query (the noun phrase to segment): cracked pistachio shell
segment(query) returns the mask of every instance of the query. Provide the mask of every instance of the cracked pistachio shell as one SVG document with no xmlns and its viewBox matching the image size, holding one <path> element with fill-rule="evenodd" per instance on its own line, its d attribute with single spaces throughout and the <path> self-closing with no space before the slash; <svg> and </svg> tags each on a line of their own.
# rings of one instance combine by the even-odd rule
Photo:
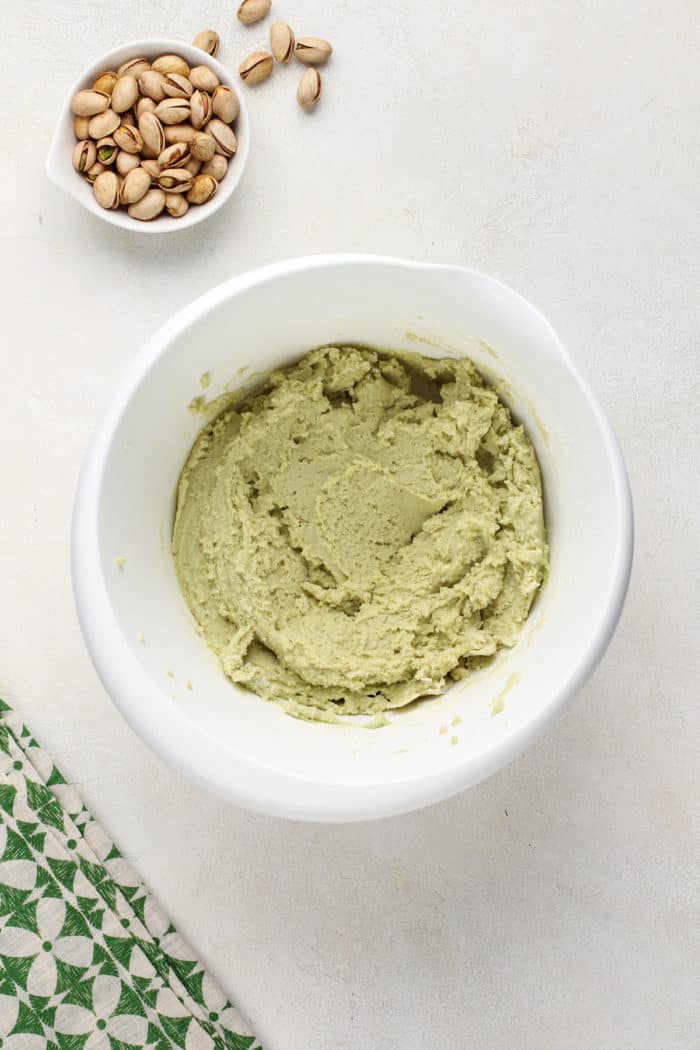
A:
<svg viewBox="0 0 700 1050">
<path fill-rule="evenodd" d="M 229 125 L 236 120 L 240 110 L 240 105 L 238 97 L 233 89 L 225 85 L 221 85 L 214 90 L 212 97 L 212 111 L 214 115 Z"/>
<path fill-rule="evenodd" d="M 189 78 L 177 73 L 167 73 L 163 75 L 163 89 L 166 97 L 173 98 L 188 99 L 191 95 L 193 90 L 193 86 Z"/>
<path fill-rule="evenodd" d="M 209 134 L 205 132 L 197 132 L 191 142 L 191 156 L 198 161 L 206 162 L 212 159 L 216 151 L 216 143 L 213 137 Z"/>
<path fill-rule="evenodd" d="M 165 135 L 165 141 L 167 145 L 177 142 L 188 142 L 192 140 L 197 130 L 189 123 L 182 123 L 184 124 L 166 126 L 164 129 Z"/>
<path fill-rule="evenodd" d="M 161 171 L 161 168 L 156 159 L 147 159 L 149 158 L 142 160 L 141 165 L 142 168 L 147 171 L 151 178 L 152 183 L 156 184 Z"/>
<path fill-rule="evenodd" d="M 189 209 L 189 204 L 184 194 L 178 193 L 166 193 L 165 200 L 165 208 L 170 216 L 177 218 L 182 217 Z"/>
<path fill-rule="evenodd" d="M 193 94 L 190 100 L 190 119 L 192 126 L 196 129 L 201 129 L 210 119 L 212 115 L 212 101 L 210 96 L 205 92 L 201 90 L 197 90 Z"/>
<path fill-rule="evenodd" d="M 322 84 L 321 77 L 318 71 L 314 68 L 310 68 L 305 71 L 300 80 L 297 90 L 297 100 L 300 106 L 307 109 L 312 108 L 317 104 L 321 96 Z"/>
<path fill-rule="evenodd" d="M 121 176 L 125 176 L 131 171 L 140 166 L 141 162 L 141 158 L 140 154 L 130 154 L 121 149 L 116 157 L 115 167 L 117 171 Z"/>
<path fill-rule="evenodd" d="M 106 166 L 97 160 L 85 173 L 86 180 L 92 184 L 93 184 L 99 174 L 108 170 Z"/>
<path fill-rule="evenodd" d="M 146 111 L 138 118 L 138 126 L 144 145 L 144 152 L 146 156 L 153 157 L 157 157 L 166 146 L 164 129 L 159 119 L 154 111 Z"/>
<path fill-rule="evenodd" d="M 96 161 L 96 147 L 94 142 L 86 139 L 77 143 L 74 149 L 72 159 L 74 170 L 81 174 L 86 173 Z"/>
<path fill-rule="evenodd" d="M 125 61 L 119 68 L 117 72 L 119 77 L 129 75 L 138 79 L 139 76 L 150 69 L 150 63 L 146 58 L 138 57 Z"/>
<path fill-rule="evenodd" d="M 97 77 L 93 83 L 92 88 L 94 90 L 111 94 L 114 86 L 118 79 L 118 73 L 111 71 L 106 71 Z"/>
<path fill-rule="evenodd" d="M 189 79 L 195 89 L 209 92 L 213 92 L 220 84 L 219 77 L 207 66 L 201 65 L 192 68 L 190 72 Z"/>
<path fill-rule="evenodd" d="M 89 137 L 89 129 L 90 117 L 84 116 L 73 116 L 73 126 L 75 135 L 78 140 L 81 140 Z"/>
<path fill-rule="evenodd" d="M 116 112 L 121 114 L 131 109 L 136 102 L 139 96 L 139 89 L 136 77 L 130 75 L 126 75 L 119 78 L 115 84 L 111 96 L 111 108 Z"/>
<path fill-rule="evenodd" d="M 98 139 L 112 134 L 117 128 L 121 122 L 121 117 L 110 108 L 101 113 L 89 118 L 89 134 L 91 138 Z"/>
<path fill-rule="evenodd" d="M 156 106 L 155 113 L 163 125 L 173 125 L 187 121 L 190 117 L 190 104 L 189 100 L 173 98 L 166 98 Z"/>
<path fill-rule="evenodd" d="M 176 73 L 186 77 L 189 76 L 190 68 L 185 60 L 180 56 L 172 54 L 166 54 L 158 57 L 152 64 L 152 69 L 163 74 L 170 73 Z"/>
<path fill-rule="evenodd" d="M 71 101 L 71 112 L 76 116 L 84 116 L 91 117 L 106 110 L 110 104 L 110 97 L 108 93 L 103 91 L 89 90 L 81 90 L 74 95 Z"/>
<path fill-rule="evenodd" d="M 215 154 L 210 161 L 204 163 L 201 169 L 201 174 L 212 176 L 218 183 L 224 178 L 228 169 L 228 160 L 220 154 Z"/>
<path fill-rule="evenodd" d="M 276 62 L 285 63 L 289 61 L 294 51 L 295 43 L 294 33 L 289 25 L 282 21 L 277 21 L 271 26 L 270 33 L 270 37 L 271 51 Z"/>
<path fill-rule="evenodd" d="M 151 176 L 145 169 L 139 166 L 135 168 L 126 175 L 123 180 L 120 193 L 120 203 L 128 205 L 133 204 L 142 199 L 151 187 Z"/>
<path fill-rule="evenodd" d="M 243 0 L 237 11 L 237 16 L 238 20 L 245 24 L 252 24 L 264 19 L 269 12 L 271 7 L 271 0 Z"/>
<path fill-rule="evenodd" d="M 218 33 L 212 30 L 203 30 L 196 34 L 192 42 L 193 46 L 202 50 L 213 57 L 217 56 L 220 45 L 220 38 Z"/>
<path fill-rule="evenodd" d="M 186 193 L 192 188 L 193 182 L 193 175 L 185 169 L 181 168 L 173 168 L 162 171 L 159 177 L 158 182 L 159 187 L 167 192 Z"/>
<path fill-rule="evenodd" d="M 214 140 L 216 152 L 230 159 L 236 151 L 237 147 L 237 142 L 236 137 L 231 127 L 220 120 L 215 118 L 210 121 L 207 126 L 207 132 Z"/>
<path fill-rule="evenodd" d="M 104 171 L 96 177 L 93 187 L 96 200 L 101 207 L 107 210 L 111 210 L 117 208 L 119 204 L 120 190 L 120 178 L 114 171 Z"/>
<path fill-rule="evenodd" d="M 149 98 L 157 103 L 161 101 L 166 97 L 163 88 L 163 77 L 161 73 L 155 70 L 151 69 L 140 74 L 137 81 L 139 90 L 142 96 Z"/>
<path fill-rule="evenodd" d="M 137 120 L 146 112 L 153 112 L 157 106 L 153 99 L 146 97 L 140 97 L 136 105 L 135 112 Z"/>
<path fill-rule="evenodd" d="M 274 60 L 272 54 L 266 51 L 256 51 L 246 57 L 239 65 L 239 74 L 242 80 L 252 86 L 265 80 L 271 75 L 274 65 Z"/>
<path fill-rule="evenodd" d="M 332 53 L 332 47 L 329 42 L 321 38 L 313 37 L 306 37 L 297 39 L 294 53 L 296 58 L 306 64 L 315 65 L 325 63 L 330 57 Z"/>
<path fill-rule="evenodd" d="M 106 166 L 111 165 L 116 159 L 118 151 L 118 147 L 114 137 L 109 136 L 98 140 L 96 147 L 97 159 Z"/>
<path fill-rule="evenodd" d="M 120 149 L 133 154 L 140 153 L 144 147 L 144 142 L 139 130 L 135 126 L 128 124 L 122 124 L 114 133 L 114 139 Z"/>
<path fill-rule="evenodd" d="M 190 158 L 190 143 L 175 143 L 165 148 L 159 155 L 157 159 L 159 164 L 163 169 L 184 166 Z"/>
<path fill-rule="evenodd" d="M 158 188 L 151 188 L 146 193 L 138 202 L 131 204 L 128 208 L 128 213 L 130 217 L 141 221 L 149 221 L 160 215 L 165 206 L 165 195 L 164 191 Z"/>
<path fill-rule="evenodd" d="M 187 194 L 188 203 L 200 205 L 208 202 L 215 194 L 218 187 L 218 183 L 212 176 L 200 174 L 194 178 L 192 187 Z"/>
</svg>

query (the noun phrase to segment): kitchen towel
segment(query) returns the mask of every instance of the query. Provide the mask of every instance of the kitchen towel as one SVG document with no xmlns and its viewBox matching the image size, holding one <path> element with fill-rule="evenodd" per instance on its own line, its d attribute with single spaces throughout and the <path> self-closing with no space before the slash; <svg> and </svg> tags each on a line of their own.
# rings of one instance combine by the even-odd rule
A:
<svg viewBox="0 0 700 1050">
<path fill-rule="evenodd" d="M 260 1046 L 224 993 L 210 977 L 117 848 L 92 817 L 76 793 L 9 706 L 0 699 L 0 1047 L 5 1050 L 126 1050 L 137 1046 L 157 1050 L 253 1050 Z"/>
</svg>

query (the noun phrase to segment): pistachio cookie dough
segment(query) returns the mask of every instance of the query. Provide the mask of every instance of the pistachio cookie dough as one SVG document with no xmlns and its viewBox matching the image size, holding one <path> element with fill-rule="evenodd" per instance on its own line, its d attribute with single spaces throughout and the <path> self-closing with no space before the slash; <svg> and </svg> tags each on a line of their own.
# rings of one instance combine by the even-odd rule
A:
<svg viewBox="0 0 700 1050">
<path fill-rule="evenodd" d="M 311 351 L 293 367 L 272 374 L 261 394 L 227 408 L 199 434 L 180 478 L 172 550 L 182 592 L 207 642 L 232 681 L 282 705 L 290 714 L 315 718 L 382 711 L 446 689 L 453 679 L 465 677 L 474 661 L 515 644 L 547 570 L 548 553 L 539 467 L 528 437 L 470 361 L 384 354 L 365 348 L 327 347 Z"/>
</svg>

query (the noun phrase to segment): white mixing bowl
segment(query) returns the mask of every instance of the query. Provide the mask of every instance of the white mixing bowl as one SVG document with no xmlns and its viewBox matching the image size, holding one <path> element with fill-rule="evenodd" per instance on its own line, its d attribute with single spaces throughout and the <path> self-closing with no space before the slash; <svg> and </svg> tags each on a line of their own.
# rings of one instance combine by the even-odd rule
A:
<svg viewBox="0 0 700 1050">
<path fill-rule="evenodd" d="M 617 442 L 601 410 L 546 319 L 522 297 L 489 277 L 464 269 L 374 257 L 341 255 L 291 260 L 239 276 L 197 299 L 159 330 L 138 356 L 107 409 L 87 456 L 76 496 L 72 543 L 73 580 L 78 613 L 91 657 L 108 692 L 137 733 L 165 760 L 202 785 L 250 809 L 292 818 L 333 821 L 359 820 L 402 812 L 445 798 L 489 775 L 522 752 L 575 694 L 594 669 L 612 635 L 622 607 L 631 569 L 633 522 L 628 480 Z M 188 409 L 195 397 L 211 400 L 274 367 L 289 364 L 311 347 L 329 343 L 360 343 L 439 356 L 469 355 L 492 380 L 533 439 L 542 469 L 552 569 L 517 646 L 443 695 L 390 714 L 390 725 L 375 729 L 311 723 L 290 718 L 275 705 L 234 687 L 198 635 L 178 587 L 169 548 L 178 475 L 205 417 Z M 211 384 L 199 385 L 205 372 Z"/>
</svg>

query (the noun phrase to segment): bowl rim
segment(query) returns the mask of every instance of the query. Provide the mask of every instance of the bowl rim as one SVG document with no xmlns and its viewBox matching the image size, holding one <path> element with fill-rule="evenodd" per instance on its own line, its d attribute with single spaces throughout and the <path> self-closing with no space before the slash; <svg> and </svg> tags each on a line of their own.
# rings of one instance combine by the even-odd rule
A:
<svg viewBox="0 0 700 1050">
<path fill-rule="evenodd" d="M 294 819 L 331 822 L 359 821 L 404 813 L 447 798 L 480 781 L 518 757 L 581 689 L 602 657 L 612 637 L 624 603 L 632 566 L 634 534 L 632 499 L 627 473 L 618 441 L 604 413 L 549 322 L 534 305 L 504 283 L 471 268 L 366 254 L 330 254 L 293 258 L 245 272 L 202 294 L 173 316 L 153 334 L 127 370 L 99 422 L 84 459 L 76 491 L 71 532 L 71 571 L 77 614 L 90 657 L 107 692 L 132 728 L 166 762 L 212 793 L 253 811 Z M 321 268 L 369 265 L 422 271 L 459 273 L 527 307 L 548 330 L 552 340 L 586 400 L 603 441 L 614 486 L 617 545 L 612 576 L 601 604 L 597 623 L 586 647 L 546 704 L 495 745 L 459 765 L 420 776 L 379 783 L 331 783 L 272 769 L 247 757 L 216 750 L 216 740 L 172 707 L 164 692 L 156 687 L 133 655 L 113 613 L 103 575 L 98 542 L 98 519 L 102 473 L 120 418 L 144 376 L 178 336 L 196 320 L 222 302 L 251 288 L 292 274 Z M 195 760 L 203 745 L 206 763 Z"/>
<path fill-rule="evenodd" d="M 167 37 L 150 37 L 128 41 L 106 52 L 85 67 L 69 88 L 61 106 L 45 165 L 49 180 L 94 216 L 112 225 L 132 232 L 148 234 L 164 234 L 190 228 L 207 219 L 222 207 L 235 191 L 243 176 L 250 153 L 251 132 L 249 111 L 243 93 L 235 82 L 233 74 L 215 58 L 191 44 Z M 210 202 L 191 208 L 180 220 L 164 214 L 149 223 L 130 218 L 124 209 L 106 210 L 81 192 L 85 186 L 72 167 L 70 153 L 65 153 L 63 140 L 66 128 L 73 134 L 70 102 L 74 94 L 93 81 L 100 72 L 121 64 L 129 58 L 148 53 L 180 53 L 190 64 L 206 65 L 214 71 L 222 83 L 234 89 L 240 104 L 240 111 L 236 123 L 238 146 L 231 169 L 221 181 L 217 192 Z"/>
</svg>

